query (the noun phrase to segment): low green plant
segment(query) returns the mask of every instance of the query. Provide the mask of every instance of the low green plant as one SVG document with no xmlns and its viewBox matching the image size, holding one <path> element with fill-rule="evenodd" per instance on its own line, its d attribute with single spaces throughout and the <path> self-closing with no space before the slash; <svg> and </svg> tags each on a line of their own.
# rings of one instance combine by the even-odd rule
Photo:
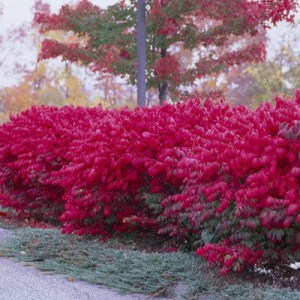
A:
<svg viewBox="0 0 300 300">
<path fill-rule="evenodd" d="M 293 300 L 300 299 L 300 291 L 288 289 L 275 288 L 267 285 L 256 287 L 251 283 L 243 281 L 237 277 L 220 276 L 217 269 L 207 269 L 205 261 L 192 253 L 173 252 L 173 253 L 154 252 L 143 250 L 147 248 L 144 239 L 133 236 L 124 236 L 106 241 L 101 241 L 94 237 L 70 235 L 62 235 L 58 229 L 40 229 L 28 227 L 16 230 L 15 238 L 9 240 L 0 246 L 0 255 L 14 258 L 34 265 L 42 270 L 67 275 L 70 279 L 81 280 L 115 289 L 123 293 L 138 293 L 159 296 L 171 297 L 177 300 L 181 299 L 248 300 Z M 156 244 L 160 242 L 149 238 L 147 242 Z M 178 294 L 178 285 L 182 287 Z M 160 248 L 151 246 L 156 250 Z"/>
<path fill-rule="evenodd" d="M 56 229 L 39 229 L 25 228 L 17 231 L 16 237 L 0 247 L 0 255 L 14 257 L 24 262 L 32 263 L 42 270 L 65 274 L 77 280 L 82 280 L 96 284 L 104 285 L 124 293 L 138 293 L 167 296 L 172 295 L 175 286 L 179 283 L 186 285 L 185 294 L 180 297 L 187 300 L 195 291 L 200 292 L 205 291 L 209 288 L 205 281 L 205 262 L 194 254 L 177 252 L 171 253 L 162 253 L 130 250 L 137 247 L 131 238 L 127 245 L 123 239 L 113 239 L 106 242 L 90 237 L 79 237 L 75 235 L 63 235 Z"/>
</svg>

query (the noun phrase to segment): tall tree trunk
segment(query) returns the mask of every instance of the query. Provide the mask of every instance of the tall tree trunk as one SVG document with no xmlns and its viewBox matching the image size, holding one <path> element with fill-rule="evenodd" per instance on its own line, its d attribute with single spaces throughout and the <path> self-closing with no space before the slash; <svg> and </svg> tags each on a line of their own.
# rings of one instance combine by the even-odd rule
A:
<svg viewBox="0 0 300 300">
<path fill-rule="evenodd" d="M 159 93 L 159 103 L 160 105 L 166 100 L 167 96 L 168 88 L 168 84 L 167 82 L 163 82 L 158 85 Z"/>
<path fill-rule="evenodd" d="M 158 84 L 159 94 L 159 102 L 160 106 L 166 99 L 167 101 L 168 87 L 168 82 L 165 81 Z M 165 58 L 167 54 L 167 49 L 165 48 L 161 48 L 161 58 Z"/>
<path fill-rule="evenodd" d="M 71 73 L 69 63 L 66 62 L 65 65 L 65 69 L 66 75 L 65 80 L 66 86 L 65 97 L 67 100 L 70 96 L 70 89 L 69 89 L 67 84 L 67 80 Z"/>
</svg>

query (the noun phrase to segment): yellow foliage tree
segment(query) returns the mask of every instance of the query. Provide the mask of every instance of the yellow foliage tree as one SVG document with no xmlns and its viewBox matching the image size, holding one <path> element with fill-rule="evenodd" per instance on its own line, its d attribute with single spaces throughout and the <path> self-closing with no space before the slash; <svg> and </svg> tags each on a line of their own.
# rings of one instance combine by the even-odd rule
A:
<svg viewBox="0 0 300 300">
<path fill-rule="evenodd" d="M 37 100 L 35 96 L 32 92 L 32 88 L 29 82 L 25 79 L 16 86 L 5 88 L 0 91 L 1 115 L 1 122 L 4 122 L 8 120 L 10 114 L 16 114 L 29 107 L 34 104 L 37 104 Z"/>
<path fill-rule="evenodd" d="M 84 106 L 88 105 L 88 98 L 86 92 L 84 91 L 84 87 L 82 81 L 76 76 L 72 72 L 71 66 L 66 62 L 64 71 L 60 70 L 56 71 L 54 81 L 55 85 L 61 92 L 64 98 L 63 103 L 66 104 L 71 104 L 77 106 Z"/>
<path fill-rule="evenodd" d="M 87 105 L 87 96 L 83 90 L 83 86 L 79 78 L 74 75 L 68 70 L 56 70 L 53 75 L 49 75 L 47 63 L 43 62 L 36 65 L 36 68 L 32 71 L 27 71 L 27 74 L 23 78 L 21 82 L 14 86 L 2 89 L 0 92 L 0 123 L 8 120 L 10 114 L 16 114 L 28 108 L 33 105 L 47 105 L 62 106 L 67 104 L 78 105 Z"/>
</svg>

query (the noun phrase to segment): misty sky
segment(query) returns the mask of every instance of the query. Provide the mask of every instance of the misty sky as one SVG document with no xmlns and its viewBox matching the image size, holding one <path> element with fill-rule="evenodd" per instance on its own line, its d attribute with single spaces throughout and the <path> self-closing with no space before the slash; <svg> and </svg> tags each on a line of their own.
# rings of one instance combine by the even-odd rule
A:
<svg viewBox="0 0 300 300">
<path fill-rule="evenodd" d="M 1 51 L 1 64 L 4 56 L 4 62 L 1 66 L 0 71 L 0 87 L 9 86 L 17 83 L 17 82 L 22 76 L 22 74 L 15 74 L 13 77 L 11 73 L 11 68 L 15 63 L 17 58 L 19 64 L 30 64 L 36 60 L 37 50 L 32 48 L 32 45 L 26 45 L 19 43 L 10 43 L 4 42 L 5 47 Z M 0 0 L 0 4 L 2 8 L 3 13 L 0 18 L 0 35 L 5 36 L 8 30 L 19 27 L 26 22 L 30 24 L 33 18 L 33 10 L 34 0 Z M 73 2 L 66 0 L 46 0 L 51 6 L 51 11 L 54 13 L 58 12 L 61 6 Z M 93 3 L 104 8 L 117 2 L 117 0 L 89 0 Z M 78 1 L 72 1 L 75 3 Z"/>
<path fill-rule="evenodd" d="M 35 1 L 33 0 L 0 0 L 3 5 L 3 14 L 0 20 L 1 31 L 9 27 L 14 26 L 21 24 L 25 21 L 32 21 L 32 13 L 31 9 Z M 59 0 L 47 0 L 44 2 L 50 3 L 52 12 L 58 12 L 59 8 L 64 4 L 69 3 L 73 1 Z M 104 8 L 117 2 L 117 0 L 89 0 L 93 3 Z M 76 0 L 72 2 L 77 2 Z"/>
</svg>

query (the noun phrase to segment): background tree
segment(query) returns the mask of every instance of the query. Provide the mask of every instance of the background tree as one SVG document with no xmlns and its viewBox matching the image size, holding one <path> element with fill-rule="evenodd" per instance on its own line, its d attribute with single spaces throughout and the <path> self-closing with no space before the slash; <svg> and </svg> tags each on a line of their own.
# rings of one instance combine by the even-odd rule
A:
<svg viewBox="0 0 300 300">
<path fill-rule="evenodd" d="M 245 97 L 249 86 L 253 80 L 250 75 L 246 76 L 244 70 L 252 64 L 248 62 L 236 65 L 227 68 L 226 72 L 215 72 L 207 75 L 195 81 L 193 86 L 191 86 L 190 91 L 194 96 L 198 96 L 201 98 L 209 98 L 216 101 L 225 96 L 229 101 L 235 104 L 250 104 L 251 102 L 249 98 Z M 240 36 L 231 36 L 223 46 L 216 47 L 215 52 L 218 57 L 221 57 L 225 55 L 231 45 L 243 45 L 245 46 L 253 44 L 260 44 L 265 45 L 267 42 L 266 30 L 262 29 L 258 29 L 258 33 L 254 36 L 247 34 Z M 191 51 L 191 56 L 187 62 L 193 60 L 193 54 L 201 51 L 201 49 L 196 49 Z M 182 51 L 187 51 L 185 48 L 177 54 L 179 60 L 187 55 L 182 55 Z"/>
<path fill-rule="evenodd" d="M 55 86 L 58 87 L 64 96 L 64 104 L 85 105 L 96 105 L 100 103 L 106 108 L 110 108 L 118 106 L 133 106 L 136 96 L 132 88 L 126 88 L 124 80 L 120 81 L 117 77 L 109 73 L 102 73 L 96 74 L 85 68 L 75 68 L 68 60 L 63 63 L 63 69 L 58 67 L 55 71 Z M 50 39 L 58 41 L 63 44 L 73 45 L 74 44 L 78 44 L 82 46 L 87 42 L 87 38 L 81 37 L 70 31 L 66 32 L 56 30 L 52 30 L 46 32 L 38 33 L 36 38 L 35 38 L 40 46 L 43 39 Z M 48 15 L 50 14 L 50 5 L 41 0 L 36 0 L 33 11 Z M 71 9 L 75 9 L 74 4 L 70 4 Z M 35 29 L 37 27 L 33 24 Z"/>
<path fill-rule="evenodd" d="M 28 71 L 21 81 L 17 84 L 9 87 L 2 88 L 0 91 L 0 99 L 2 115 L 1 116 L 2 122 L 8 120 L 10 114 L 16 114 L 28 108 L 33 105 L 44 104 L 49 104 L 44 101 L 44 95 L 48 94 L 51 80 L 47 77 L 46 70 L 46 63 L 42 63 L 37 66 L 33 71 Z M 62 95 L 60 95 L 60 99 L 63 99 Z M 56 93 L 55 96 L 59 96 Z M 48 96 L 46 98 L 50 100 Z"/>
<path fill-rule="evenodd" d="M 33 105 L 50 105 L 61 106 L 69 104 L 76 105 L 86 105 L 91 106 L 101 104 L 108 108 L 113 108 L 117 102 L 120 105 L 133 106 L 136 97 L 133 89 L 125 89 L 125 84 L 121 83 L 119 84 L 116 78 L 110 74 L 104 74 L 98 78 L 90 71 L 86 68 L 81 68 L 72 64 L 67 61 L 62 63 L 58 60 L 54 61 L 48 61 L 36 62 L 36 58 L 31 61 L 26 63 L 20 58 L 18 50 L 12 52 L 16 58 L 14 63 L 11 56 L 6 54 L 11 52 L 10 46 L 6 48 L 6 42 L 10 39 L 8 45 L 16 45 L 24 51 L 24 48 L 29 48 L 32 53 L 37 52 L 41 49 L 42 41 L 45 37 L 58 40 L 62 43 L 76 43 L 84 40 L 71 32 L 67 33 L 59 31 L 46 32 L 45 35 L 41 34 L 33 24 L 25 22 L 20 26 L 11 29 L 5 34 L 3 43 L 0 39 L 0 50 L 3 45 L 4 50 L 0 56 L 0 67 L 2 61 L 6 62 L 1 71 L 8 76 L 12 74 L 18 74 L 18 80 L 0 88 L 0 123 L 7 121 L 10 114 L 16 114 L 28 108 Z M 45 13 L 50 15 L 50 5 L 40 0 L 34 2 L 33 10 Z M 8 70 L 6 60 L 7 56 L 10 62 L 10 67 Z"/>
<path fill-rule="evenodd" d="M 27 70 L 26 74 L 18 84 L 4 88 L 0 90 L 0 113 L 1 121 L 0 123 L 8 120 L 10 114 L 16 114 L 28 108 L 33 105 L 48 105 L 61 106 L 69 104 L 80 106 L 88 105 L 88 94 L 83 91 L 81 79 L 72 73 L 71 69 L 63 70 L 60 69 L 50 70 L 46 62 L 41 63 L 37 64 L 33 71 Z"/>
<path fill-rule="evenodd" d="M 226 72 L 226 74 L 222 74 L 218 78 L 217 83 L 216 81 L 218 90 L 222 92 L 222 96 L 229 100 L 232 104 L 240 104 L 248 106 L 253 106 L 255 101 L 253 99 L 253 95 L 255 80 L 249 73 L 248 70 L 249 67 L 256 65 L 255 63 L 244 62 L 242 64 L 232 67 L 229 72 Z M 269 40 L 268 42 L 266 30 L 260 29 L 258 34 L 251 38 L 246 36 L 245 44 L 254 39 L 256 43 L 260 43 L 262 44 L 269 45 Z M 260 62 L 263 64 L 265 62 Z"/>
<path fill-rule="evenodd" d="M 228 74 L 225 78 L 224 85 L 225 85 L 224 92 L 225 96 L 233 102 L 249 105 L 255 107 L 265 100 L 272 101 L 274 94 L 279 94 L 284 97 L 294 96 L 295 90 L 300 88 L 300 52 L 299 47 L 300 37 L 299 33 L 300 23 L 294 24 L 289 33 L 281 37 L 275 45 L 269 44 L 270 48 L 272 47 L 272 51 L 266 61 L 255 64 L 243 64 L 233 71 Z"/>
<path fill-rule="evenodd" d="M 120 81 L 118 77 L 110 74 L 99 73 L 96 79 L 96 88 L 101 92 L 98 98 L 97 103 L 101 103 L 105 108 L 114 108 L 123 106 L 134 107 L 136 100 L 136 89 L 131 86 L 127 86 L 124 81 Z"/>
<path fill-rule="evenodd" d="M 283 96 L 293 96 L 296 89 L 300 87 L 300 53 L 299 53 L 290 47 L 282 46 L 275 54 L 274 58 L 263 64 L 261 63 L 256 65 L 250 66 L 246 69 L 246 73 L 251 76 L 253 81 L 252 88 L 252 96 L 255 105 L 259 105 L 263 101 L 272 99 L 274 94 L 279 94 Z"/>
<path fill-rule="evenodd" d="M 259 62 L 265 58 L 265 48 L 263 44 L 259 43 L 244 45 L 240 43 L 228 45 L 222 55 L 218 55 L 215 50 L 225 45 L 232 36 L 241 36 L 248 34 L 255 37 L 259 28 L 277 24 L 282 19 L 292 22 L 297 0 L 262 0 L 258 1 L 242 0 L 216 0 L 212 1 L 200 0 L 195 1 L 185 0 L 147 0 L 147 88 L 158 88 L 160 102 L 166 100 L 168 89 L 175 90 L 178 85 L 187 86 L 203 76 L 226 71 L 229 67 L 246 62 Z M 65 60 L 90 66 L 91 70 L 123 76 L 132 84 L 136 84 L 136 2 L 132 0 L 128 2 L 122 1 L 104 10 L 92 4 L 86 0 L 81 0 L 75 8 L 68 5 L 63 6 L 58 14 L 49 14 L 42 12 L 37 12 L 35 16 L 35 22 L 40 25 L 40 31 L 45 32 L 53 30 L 72 31 L 83 39 L 83 43 L 65 43 L 52 39 L 43 40 L 42 48 L 39 59 L 47 59 L 60 56 Z M 201 49 L 193 57 L 193 63 L 186 65 L 180 64 L 173 51 L 178 46 L 188 49 Z"/>
</svg>

